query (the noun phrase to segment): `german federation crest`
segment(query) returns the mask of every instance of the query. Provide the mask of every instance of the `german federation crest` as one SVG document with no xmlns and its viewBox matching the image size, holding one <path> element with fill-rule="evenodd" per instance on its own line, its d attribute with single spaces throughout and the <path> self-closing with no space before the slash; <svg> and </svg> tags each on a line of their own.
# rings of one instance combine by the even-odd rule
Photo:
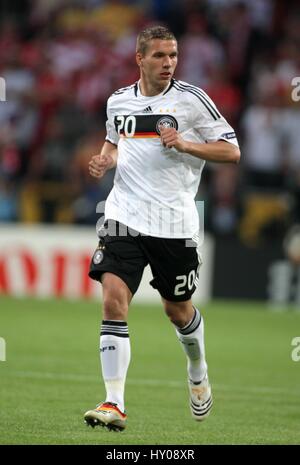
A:
<svg viewBox="0 0 300 465">
<path fill-rule="evenodd" d="M 162 115 L 158 120 L 156 126 L 156 130 L 158 134 L 160 134 L 160 130 L 159 127 L 162 126 L 166 128 L 175 128 L 177 131 L 178 127 L 178 123 L 176 119 L 173 116 L 169 115 Z"/>
<path fill-rule="evenodd" d="M 93 263 L 96 265 L 100 264 L 102 261 L 104 257 L 103 251 L 99 249 L 97 249 L 94 254 L 93 259 Z"/>
</svg>

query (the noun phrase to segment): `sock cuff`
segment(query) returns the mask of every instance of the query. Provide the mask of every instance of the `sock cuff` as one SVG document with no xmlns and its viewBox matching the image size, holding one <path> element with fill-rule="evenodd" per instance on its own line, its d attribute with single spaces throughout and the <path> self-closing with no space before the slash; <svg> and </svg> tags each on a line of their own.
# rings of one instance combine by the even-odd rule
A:
<svg viewBox="0 0 300 465">
<path fill-rule="evenodd" d="M 102 326 L 103 324 L 107 325 L 118 326 L 123 326 L 128 327 L 128 325 L 126 321 L 122 320 L 102 320 Z"/>
<path fill-rule="evenodd" d="M 194 315 L 192 319 L 185 327 L 181 328 L 178 328 L 177 326 L 177 330 L 180 334 L 184 335 L 188 335 L 194 332 L 199 326 L 201 322 L 201 316 L 199 310 L 194 307 L 193 307 L 195 311 Z"/>
<path fill-rule="evenodd" d="M 100 336 L 109 335 L 111 335 L 119 337 L 128 338 L 129 336 L 128 327 L 127 322 L 123 321 L 115 320 L 103 320 L 102 323 L 100 332 Z"/>
</svg>

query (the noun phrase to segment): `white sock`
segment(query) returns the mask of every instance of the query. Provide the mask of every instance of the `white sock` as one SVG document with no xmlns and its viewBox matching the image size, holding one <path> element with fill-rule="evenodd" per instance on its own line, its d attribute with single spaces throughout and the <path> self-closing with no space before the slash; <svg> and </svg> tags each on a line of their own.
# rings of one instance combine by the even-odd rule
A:
<svg viewBox="0 0 300 465">
<path fill-rule="evenodd" d="M 127 323 L 125 321 L 113 320 L 103 320 L 102 323 L 100 337 L 100 357 L 102 369 L 102 374 L 106 390 L 106 402 L 110 402 L 118 404 L 119 409 L 124 413 L 124 395 L 126 376 L 130 360 L 130 343 Z"/>
<path fill-rule="evenodd" d="M 207 372 L 207 364 L 205 358 L 204 335 L 204 321 L 198 310 L 194 306 L 195 313 L 191 321 L 183 328 L 176 327 L 176 332 L 179 340 L 187 356 L 187 361 L 188 375 L 190 380 L 195 383 L 201 383 Z"/>
</svg>

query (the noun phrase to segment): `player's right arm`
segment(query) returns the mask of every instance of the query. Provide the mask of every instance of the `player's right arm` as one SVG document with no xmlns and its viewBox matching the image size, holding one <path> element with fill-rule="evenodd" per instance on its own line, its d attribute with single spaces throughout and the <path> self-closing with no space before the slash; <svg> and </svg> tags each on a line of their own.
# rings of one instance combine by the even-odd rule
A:
<svg viewBox="0 0 300 465">
<path fill-rule="evenodd" d="M 89 171 L 90 175 L 96 178 L 102 178 L 108 170 L 114 168 L 117 164 L 118 151 L 117 150 L 117 145 L 114 144 L 108 141 L 105 141 L 100 154 L 94 155 L 91 159 L 89 163 Z"/>
<path fill-rule="evenodd" d="M 108 170 L 114 168 L 117 164 L 118 150 L 117 150 L 119 139 L 119 135 L 116 129 L 114 122 L 115 112 L 112 108 L 113 103 L 115 99 L 114 94 L 107 100 L 107 105 L 106 138 L 100 153 L 92 157 L 89 163 L 89 173 L 94 177 L 99 179 L 103 177 Z"/>
</svg>

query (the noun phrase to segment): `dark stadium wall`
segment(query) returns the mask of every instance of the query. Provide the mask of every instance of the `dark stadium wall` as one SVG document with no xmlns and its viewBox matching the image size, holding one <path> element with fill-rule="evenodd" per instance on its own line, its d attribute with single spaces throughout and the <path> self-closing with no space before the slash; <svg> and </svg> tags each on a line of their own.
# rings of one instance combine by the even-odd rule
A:
<svg viewBox="0 0 300 465">
<path fill-rule="evenodd" d="M 259 300 L 265 300 L 270 298 L 269 292 L 272 285 L 270 273 L 272 267 L 275 263 L 284 259 L 282 242 L 268 242 L 256 248 L 246 246 L 234 239 L 228 238 L 217 238 L 215 242 L 214 276 L 213 285 L 213 297 L 220 298 L 250 299 Z"/>
</svg>

